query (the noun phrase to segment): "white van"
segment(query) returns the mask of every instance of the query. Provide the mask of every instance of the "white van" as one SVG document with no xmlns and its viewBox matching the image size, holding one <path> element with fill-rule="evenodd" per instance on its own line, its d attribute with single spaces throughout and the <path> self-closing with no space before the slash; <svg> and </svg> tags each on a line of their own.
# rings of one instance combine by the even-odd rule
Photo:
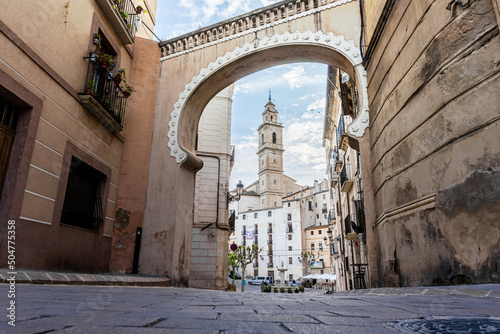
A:
<svg viewBox="0 0 500 334">
<path fill-rule="evenodd" d="M 266 284 L 270 284 L 274 283 L 274 281 L 273 277 L 269 276 L 256 276 L 248 281 L 248 284 L 255 285 L 260 285 L 264 282 Z"/>
</svg>

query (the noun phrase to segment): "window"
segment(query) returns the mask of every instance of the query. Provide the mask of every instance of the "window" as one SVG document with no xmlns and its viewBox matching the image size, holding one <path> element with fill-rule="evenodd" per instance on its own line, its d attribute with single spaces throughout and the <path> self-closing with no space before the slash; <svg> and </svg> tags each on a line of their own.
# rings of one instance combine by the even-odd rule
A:
<svg viewBox="0 0 500 334">
<path fill-rule="evenodd" d="M 293 281 L 293 274 L 289 274 L 289 280 L 292 281 Z"/>
<path fill-rule="evenodd" d="M 316 214 L 317 218 L 318 220 L 319 218 L 319 214 Z"/>
<path fill-rule="evenodd" d="M 292 251 L 292 246 L 289 246 L 288 249 L 290 251 Z"/>
<path fill-rule="evenodd" d="M 258 245 L 258 237 L 256 234 L 254 237 L 254 244 L 257 245 Z"/>
<path fill-rule="evenodd" d="M 246 236 L 243 236 L 243 246 L 246 246 Z"/>
<path fill-rule="evenodd" d="M 102 193 L 104 184 L 107 178 L 106 175 L 77 158 L 73 156 L 71 160 L 71 165 L 68 178 L 64 201 L 61 218 L 61 224 L 74 226 L 94 231 L 98 231 L 104 221 L 103 212 Z"/>
<path fill-rule="evenodd" d="M 290 265 L 293 264 L 293 258 L 291 257 L 289 257 L 289 263 Z"/>
<path fill-rule="evenodd" d="M 254 218 L 258 218 L 258 213 L 256 213 L 258 212 L 254 213 Z"/>
<path fill-rule="evenodd" d="M 272 141 L 274 145 L 276 142 L 276 133 L 273 132 L 272 137 Z"/>
<path fill-rule="evenodd" d="M 290 207 L 290 203 L 288 203 L 288 207 Z"/>
<path fill-rule="evenodd" d="M 311 210 L 313 210 L 312 207 L 312 202 L 310 201 L 309 200 L 308 205 L 309 210 L 313 211 Z"/>
<path fill-rule="evenodd" d="M 246 220 L 246 215 L 245 213 L 242 217 L 243 220 Z"/>
<path fill-rule="evenodd" d="M 278 184 L 277 183 L 276 179 L 275 181 L 274 179 L 274 185 Z"/>
<path fill-rule="evenodd" d="M 315 207 L 317 208 L 317 203 L 315 203 Z"/>
<path fill-rule="evenodd" d="M 322 233 L 321 229 L 320 231 L 319 229 L 318 234 L 321 235 Z"/>
<path fill-rule="evenodd" d="M 265 144 L 264 143 L 264 134 L 262 134 L 261 137 L 261 145 Z"/>
<path fill-rule="evenodd" d="M 324 274 L 324 270 L 323 269 L 319 271 L 321 272 L 319 273 Z"/>
<path fill-rule="evenodd" d="M 313 243 L 311 243 L 311 251 L 315 251 L 315 244 Z"/>
<path fill-rule="evenodd" d="M 323 199 L 326 199 L 326 194 L 323 194 Z"/>
<path fill-rule="evenodd" d="M 254 225 L 254 234 L 258 234 L 258 225 Z"/>
<path fill-rule="evenodd" d="M 311 235 L 314 235 L 314 231 L 311 231 Z"/>
<path fill-rule="evenodd" d="M 288 240 L 292 240 L 292 234 L 289 234 L 288 236 Z"/>
<path fill-rule="evenodd" d="M 287 229 L 287 233 L 292 233 L 293 232 L 292 225 L 293 224 L 289 223 Z"/>
<path fill-rule="evenodd" d="M 323 251 L 323 246 L 322 242 L 319 242 L 319 251 Z"/>
<path fill-rule="evenodd" d="M 272 215 L 272 211 L 268 211 L 268 217 L 271 217 Z"/>
<path fill-rule="evenodd" d="M 290 213 L 287 214 L 287 219 L 290 220 L 292 220 L 292 214 Z"/>
<path fill-rule="evenodd" d="M 277 202 L 275 201 L 274 203 L 274 207 L 277 207 Z"/>
<path fill-rule="evenodd" d="M 261 184 L 264 185 L 264 180 L 262 180 Z"/>
<path fill-rule="evenodd" d="M 2 189 L 5 181 L 10 153 L 12 149 L 16 130 L 17 126 L 19 120 L 20 112 L 16 107 L 0 97 L 0 138 L 3 138 L 0 142 L 0 196 L 2 193 Z"/>
<path fill-rule="evenodd" d="M 258 276 L 258 269 L 254 269 L 254 277 L 257 276 Z"/>
<path fill-rule="evenodd" d="M 272 225 L 273 224 L 269 223 L 268 228 L 268 232 L 272 233 Z"/>
</svg>

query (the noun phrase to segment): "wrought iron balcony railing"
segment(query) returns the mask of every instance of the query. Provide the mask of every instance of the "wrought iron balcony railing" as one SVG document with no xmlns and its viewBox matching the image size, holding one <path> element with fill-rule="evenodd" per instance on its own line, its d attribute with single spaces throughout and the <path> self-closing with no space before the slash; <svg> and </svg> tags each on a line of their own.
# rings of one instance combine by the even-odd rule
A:
<svg viewBox="0 0 500 334">
<path fill-rule="evenodd" d="M 115 80 L 112 73 L 102 66 L 102 64 L 97 57 L 88 57 L 89 61 L 84 90 L 80 95 L 80 99 L 83 106 L 92 113 L 112 132 L 119 132 L 123 130 L 125 112 L 128 93 L 124 92 Z"/>
<path fill-rule="evenodd" d="M 138 11 L 131 0 L 95 0 L 99 5 L 105 14 L 111 25 L 121 40 L 125 44 L 133 44 L 137 30 L 136 21 L 138 18 Z"/>
</svg>

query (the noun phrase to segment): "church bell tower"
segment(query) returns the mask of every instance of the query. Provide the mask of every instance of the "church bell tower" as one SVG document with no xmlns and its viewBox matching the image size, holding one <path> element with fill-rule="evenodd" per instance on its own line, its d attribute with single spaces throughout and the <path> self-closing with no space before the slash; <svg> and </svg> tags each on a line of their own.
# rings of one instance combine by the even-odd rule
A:
<svg viewBox="0 0 500 334">
<path fill-rule="evenodd" d="M 260 209 L 269 208 L 280 207 L 283 194 L 284 194 L 283 181 L 283 125 L 278 122 L 278 112 L 271 100 L 271 92 L 269 92 L 269 100 L 265 107 L 263 114 L 263 123 L 258 127 L 259 145 L 258 151 L 259 163 L 258 173 L 259 178 Z"/>
</svg>

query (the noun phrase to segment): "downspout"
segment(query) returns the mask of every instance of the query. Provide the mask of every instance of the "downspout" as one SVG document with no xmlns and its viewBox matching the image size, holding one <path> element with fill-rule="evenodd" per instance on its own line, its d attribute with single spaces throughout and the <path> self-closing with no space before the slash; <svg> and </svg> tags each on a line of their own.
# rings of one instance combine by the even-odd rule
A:
<svg viewBox="0 0 500 334">
<path fill-rule="evenodd" d="M 217 207 L 216 217 L 216 221 L 215 223 L 217 228 L 220 229 L 225 230 L 229 230 L 229 228 L 223 228 L 219 226 L 219 204 L 220 184 L 220 168 L 221 170 L 220 163 L 220 159 L 218 156 L 212 155 L 201 154 L 197 154 L 197 156 L 203 157 L 216 158 L 218 161 L 218 171 L 217 190 L 217 203 L 216 207 Z M 201 229 L 200 231 L 202 231 L 206 229 L 214 223 L 211 223 Z"/>
</svg>

